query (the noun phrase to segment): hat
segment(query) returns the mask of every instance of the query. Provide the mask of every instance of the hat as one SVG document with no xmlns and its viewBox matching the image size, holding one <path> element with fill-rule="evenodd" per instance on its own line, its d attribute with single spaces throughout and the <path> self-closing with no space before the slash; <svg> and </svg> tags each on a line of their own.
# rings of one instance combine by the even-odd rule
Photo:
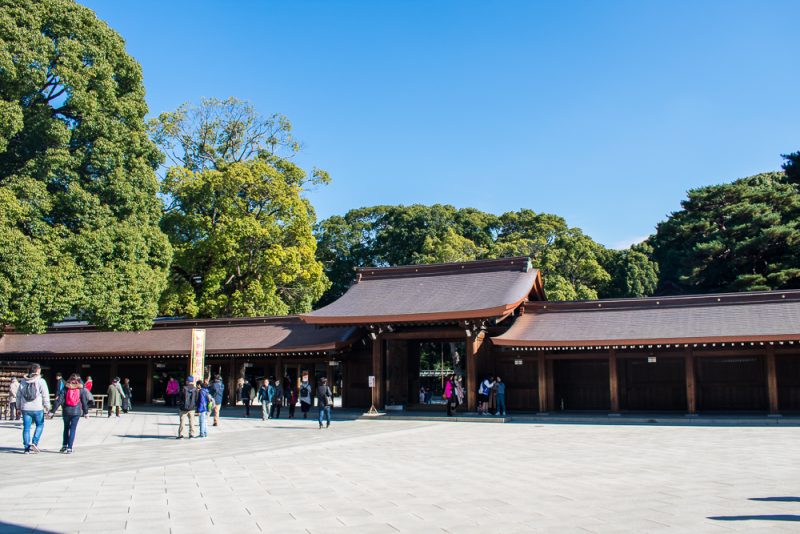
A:
<svg viewBox="0 0 800 534">
<path fill-rule="evenodd" d="M 187 377 L 186 381 L 189 382 L 194 382 L 194 380 L 193 375 L 192 377 L 191 375 Z"/>
</svg>

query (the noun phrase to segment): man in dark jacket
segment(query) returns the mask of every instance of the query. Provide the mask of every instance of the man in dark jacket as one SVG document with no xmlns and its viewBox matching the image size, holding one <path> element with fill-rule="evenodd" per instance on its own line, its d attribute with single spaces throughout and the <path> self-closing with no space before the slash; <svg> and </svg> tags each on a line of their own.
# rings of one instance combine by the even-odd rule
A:
<svg viewBox="0 0 800 534">
<path fill-rule="evenodd" d="M 180 422 L 178 435 L 176 439 L 182 439 L 185 426 L 184 419 L 188 419 L 189 427 L 188 436 L 190 440 L 193 436 L 194 430 L 194 413 L 196 408 L 197 402 L 198 391 L 195 385 L 193 376 L 188 376 L 184 385 L 180 393 L 178 402 Z"/>
<path fill-rule="evenodd" d="M 317 388 L 317 396 L 319 408 L 319 429 L 323 428 L 323 416 L 326 420 L 326 428 L 330 426 L 331 413 L 331 409 L 333 405 L 333 396 L 330 388 L 327 384 L 327 378 L 322 377 Z"/>
<path fill-rule="evenodd" d="M 250 408 L 251 400 L 250 396 L 252 389 L 252 387 L 247 379 L 240 379 L 242 382 L 239 391 L 239 397 L 245 408 L 245 417 L 249 417 L 250 413 Z"/>
<path fill-rule="evenodd" d="M 60 391 L 56 397 L 54 405 L 49 414 L 51 419 L 60 406 L 62 409 L 63 429 L 62 446 L 59 452 L 68 454 L 72 453 L 78 423 L 81 417 L 87 417 L 89 409 L 89 393 L 84 387 L 79 375 L 73 373 L 66 383 L 64 388 Z"/>
<path fill-rule="evenodd" d="M 213 426 L 218 426 L 219 422 L 219 414 L 223 399 L 225 387 L 220 375 L 216 375 L 208 390 L 214 401 L 213 416 Z"/>
</svg>

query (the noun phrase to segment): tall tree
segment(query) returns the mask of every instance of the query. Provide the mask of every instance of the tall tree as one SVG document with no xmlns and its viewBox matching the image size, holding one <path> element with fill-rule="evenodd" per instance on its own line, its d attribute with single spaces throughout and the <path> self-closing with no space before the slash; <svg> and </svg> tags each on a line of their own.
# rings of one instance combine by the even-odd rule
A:
<svg viewBox="0 0 800 534">
<path fill-rule="evenodd" d="M 162 297 L 161 308 L 164 314 L 198 317 L 277 315 L 307 311 L 330 285 L 316 257 L 316 241 L 312 232 L 316 214 L 303 193 L 309 185 L 329 182 L 326 172 L 315 169 L 310 177 L 290 159 L 301 147 L 291 136 L 291 123 L 283 116 L 261 117 L 250 104 L 232 98 L 227 100 L 205 99 L 196 107 L 185 105 L 174 112 L 162 114 L 150 124 L 153 139 L 162 147 L 171 163 L 161 184 L 166 204 L 162 225 L 175 249 L 169 286 Z"/>
<path fill-rule="evenodd" d="M 143 119 L 147 112 L 140 65 L 125 52 L 123 39 L 87 9 L 67 0 L 0 0 L 0 324 L 10 324 L 23 331 L 41 332 L 49 322 L 74 314 L 103 328 L 124 330 L 149 328 L 157 312 L 157 301 L 166 285 L 166 276 L 171 254 L 169 243 L 157 225 L 161 213 L 155 169 L 162 159 L 158 151 L 148 137 Z"/>
<path fill-rule="evenodd" d="M 653 257 L 661 267 L 660 293 L 698 293 L 795 288 L 800 288 L 800 194 L 797 183 L 791 182 L 785 173 L 763 173 L 726 184 L 700 188 L 689 191 L 687 200 L 682 202 L 682 210 L 675 212 L 665 221 L 659 224 L 655 235 L 650 240 L 653 250 Z"/>
</svg>

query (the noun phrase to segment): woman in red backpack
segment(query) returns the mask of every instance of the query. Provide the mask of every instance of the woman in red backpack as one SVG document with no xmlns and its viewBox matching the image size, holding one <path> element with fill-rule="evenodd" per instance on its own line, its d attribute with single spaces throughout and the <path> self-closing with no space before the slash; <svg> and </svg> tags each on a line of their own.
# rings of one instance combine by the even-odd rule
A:
<svg viewBox="0 0 800 534">
<path fill-rule="evenodd" d="M 63 432 L 62 445 L 60 452 L 68 454 L 72 453 L 77 427 L 79 421 L 81 416 L 87 417 L 88 411 L 88 407 L 89 393 L 84 387 L 79 375 L 73 373 L 68 380 L 65 386 L 57 397 L 53 408 L 49 415 L 51 419 L 55 411 L 61 406 L 64 428 Z"/>
</svg>

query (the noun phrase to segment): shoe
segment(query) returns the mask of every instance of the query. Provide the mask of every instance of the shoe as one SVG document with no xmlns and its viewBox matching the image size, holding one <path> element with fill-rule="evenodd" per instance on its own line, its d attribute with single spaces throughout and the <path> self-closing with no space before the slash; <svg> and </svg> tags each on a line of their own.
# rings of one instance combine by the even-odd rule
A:
<svg viewBox="0 0 800 534">
<path fill-rule="evenodd" d="M 330 423 L 327 423 L 326 426 L 326 428 L 330 427 Z"/>
<path fill-rule="evenodd" d="M 39 445 L 35 444 L 32 443 L 30 447 L 31 447 L 31 449 L 34 453 L 38 453 L 42 451 L 41 450 L 38 446 Z"/>
<path fill-rule="evenodd" d="M 67 447 L 62 447 L 59 452 L 62 453 L 64 453 L 67 449 Z"/>
<path fill-rule="evenodd" d="M 31 454 L 30 447 L 25 447 L 23 454 Z"/>
<path fill-rule="evenodd" d="M 183 439 L 183 436 L 180 435 L 175 438 L 178 440 Z"/>
<path fill-rule="evenodd" d="M 217 424 L 219 423 L 214 423 L 213 426 L 215 426 L 215 427 L 220 425 Z"/>
<path fill-rule="evenodd" d="M 320 422 L 319 427 L 320 430 L 321 428 L 322 430 L 323 426 Z"/>
<path fill-rule="evenodd" d="M 65 453 L 68 454 L 72 454 L 72 450 L 73 449 L 69 448 L 67 449 L 66 449 Z"/>
</svg>

